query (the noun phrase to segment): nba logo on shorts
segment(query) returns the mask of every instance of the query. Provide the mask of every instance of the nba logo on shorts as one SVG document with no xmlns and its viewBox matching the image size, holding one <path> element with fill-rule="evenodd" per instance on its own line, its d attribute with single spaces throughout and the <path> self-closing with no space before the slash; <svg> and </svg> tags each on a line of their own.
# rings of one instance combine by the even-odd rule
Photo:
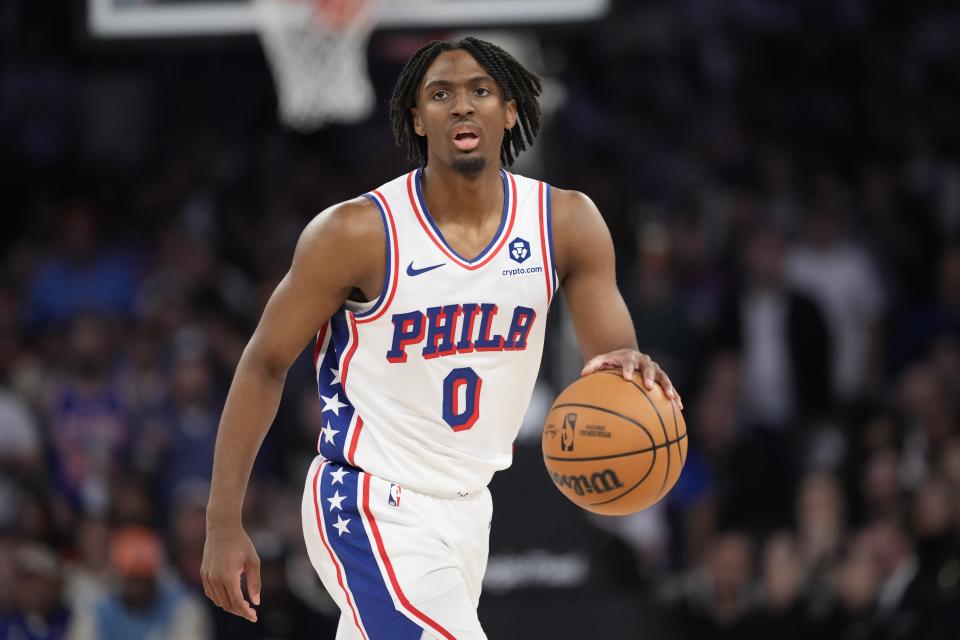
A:
<svg viewBox="0 0 960 640">
<path fill-rule="evenodd" d="M 522 238 L 516 236 L 510 243 L 510 256 L 515 262 L 520 263 L 524 262 L 530 255 L 530 247 L 529 242 Z"/>
<path fill-rule="evenodd" d="M 391 483 L 389 491 L 388 503 L 392 506 L 398 507 L 400 504 L 401 491 L 401 487 L 395 483 Z"/>
</svg>

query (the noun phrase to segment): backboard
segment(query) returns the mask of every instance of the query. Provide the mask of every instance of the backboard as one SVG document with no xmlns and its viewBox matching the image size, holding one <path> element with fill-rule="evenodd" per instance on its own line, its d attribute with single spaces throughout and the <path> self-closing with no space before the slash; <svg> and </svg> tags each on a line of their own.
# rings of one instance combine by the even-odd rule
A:
<svg viewBox="0 0 960 640">
<path fill-rule="evenodd" d="M 257 20 L 251 0 L 88 0 L 88 24 L 91 34 L 97 37 L 152 37 L 220 35 L 252 33 L 257 30 Z M 459 28 L 475 26 L 495 26 L 587 21 L 602 15 L 608 10 L 609 0 L 381 0 L 377 22 L 378 28 Z"/>
</svg>

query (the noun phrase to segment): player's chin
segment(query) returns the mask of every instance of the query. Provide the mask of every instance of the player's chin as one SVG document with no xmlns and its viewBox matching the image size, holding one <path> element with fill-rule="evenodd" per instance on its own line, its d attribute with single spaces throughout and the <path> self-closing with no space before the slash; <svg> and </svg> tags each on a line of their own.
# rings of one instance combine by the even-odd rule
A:
<svg viewBox="0 0 960 640">
<path fill-rule="evenodd" d="M 470 153 L 461 153 L 454 157 L 451 163 L 451 167 L 458 173 L 467 177 L 479 174 L 486 166 L 487 160 L 483 155 Z"/>
</svg>

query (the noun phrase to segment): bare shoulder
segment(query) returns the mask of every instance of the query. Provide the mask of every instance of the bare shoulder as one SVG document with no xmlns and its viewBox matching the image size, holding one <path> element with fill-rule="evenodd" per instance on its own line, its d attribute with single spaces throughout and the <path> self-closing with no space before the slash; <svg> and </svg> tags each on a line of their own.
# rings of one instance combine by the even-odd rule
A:
<svg viewBox="0 0 960 640">
<path fill-rule="evenodd" d="M 293 263 L 293 271 L 302 270 L 309 272 L 321 270 L 337 275 L 337 280 L 362 289 L 369 288 L 371 282 L 378 282 L 378 274 L 381 279 L 384 266 L 385 238 L 382 221 L 377 206 L 365 197 L 358 197 L 329 207 L 313 218 L 305 227 L 298 242 Z"/>
<path fill-rule="evenodd" d="M 382 245 L 383 229 L 379 213 L 374 203 L 364 197 L 358 197 L 332 206 L 319 213 L 306 226 L 301 237 L 301 244 L 324 244 L 344 242 L 351 243 L 373 241 L 379 237 Z"/>
<path fill-rule="evenodd" d="M 551 188 L 552 223 L 558 274 L 562 280 L 583 256 L 612 253 L 612 241 L 606 224 L 598 208 L 587 195 L 579 191 L 556 188 Z"/>
</svg>

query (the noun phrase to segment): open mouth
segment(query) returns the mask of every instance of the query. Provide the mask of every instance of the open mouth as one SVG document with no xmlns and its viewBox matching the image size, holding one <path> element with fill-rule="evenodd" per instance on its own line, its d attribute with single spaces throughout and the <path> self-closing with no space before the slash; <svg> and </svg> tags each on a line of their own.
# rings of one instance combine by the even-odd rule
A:
<svg viewBox="0 0 960 640">
<path fill-rule="evenodd" d="M 476 148 L 479 143 L 479 137 L 477 134 L 470 132 L 460 132 L 455 135 L 453 142 L 457 149 L 463 151 L 470 151 Z"/>
</svg>

